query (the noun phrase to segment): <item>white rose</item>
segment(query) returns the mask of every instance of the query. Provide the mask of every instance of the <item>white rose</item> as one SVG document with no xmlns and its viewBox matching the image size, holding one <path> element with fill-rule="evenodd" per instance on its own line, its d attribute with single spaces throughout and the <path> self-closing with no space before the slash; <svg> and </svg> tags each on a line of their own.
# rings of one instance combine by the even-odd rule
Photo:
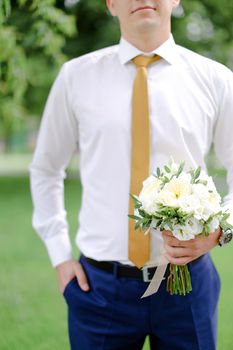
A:
<svg viewBox="0 0 233 350">
<path fill-rule="evenodd" d="M 198 220 L 196 218 L 192 217 L 193 218 L 190 218 L 187 222 L 185 226 L 185 230 L 189 231 L 190 232 L 195 235 L 197 235 L 201 233 L 202 233 L 203 229 L 203 227 L 202 223 Z"/>
<path fill-rule="evenodd" d="M 145 188 L 151 184 L 153 184 L 156 188 L 160 188 L 159 187 L 161 183 L 161 181 L 153 175 L 150 175 L 148 178 L 143 181 L 143 188 Z"/>
<path fill-rule="evenodd" d="M 195 218 L 199 220 L 202 219 L 206 221 L 207 220 L 208 220 L 211 215 L 218 213 L 221 209 L 220 203 L 221 199 L 221 198 L 217 192 L 209 192 L 209 191 L 205 185 L 199 184 L 194 184 L 192 188 L 193 188 L 193 195 L 197 198 L 198 198 L 200 202 L 200 206 L 196 208 L 194 212 L 195 214 Z"/>
<path fill-rule="evenodd" d="M 157 199 L 158 203 L 162 204 L 162 205 L 170 207 L 178 207 L 178 201 L 174 193 L 169 191 L 168 192 L 165 188 L 159 192 Z"/>
<path fill-rule="evenodd" d="M 180 197 L 190 195 L 191 193 L 192 187 L 190 183 L 191 177 L 188 175 L 190 174 L 181 174 L 181 176 L 177 178 L 172 178 L 170 182 L 166 183 L 164 187 L 164 191 L 170 192 L 174 198 L 178 201 Z"/>
<path fill-rule="evenodd" d="M 200 207 L 195 210 L 194 215 L 195 219 L 200 220 L 202 220 L 207 221 L 212 214 L 212 212 L 208 207 L 204 206 Z"/>
<path fill-rule="evenodd" d="M 195 196 L 191 194 L 192 195 L 185 196 L 181 196 L 179 199 L 179 205 L 182 210 L 187 213 L 190 213 L 198 211 L 200 207 L 200 203 L 199 199 Z"/>
<path fill-rule="evenodd" d="M 184 226 L 179 225 L 175 225 L 173 231 L 172 231 L 175 237 L 180 240 L 187 240 L 194 239 L 196 235 L 200 234 L 203 230 L 203 226 L 200 222 L 200 221 L 194 218 L 190 218 Z"/>
<path fill-rule="evenodd" d="M 172 232 L 175 237 L 179 240 L 188 240 L 194 238 L 194 236 L 190 236 L 183 232 L 183 226 L 176 224 L 178 225 L 174 225 Z"/>
<path fill-rule="evenodd" d="M 208 225 L 208 228 L 210 232 L 210 233 L 214 233 L 219 226 L 219 219 L 215 217 L 214 216 Z"/>
<path fill-rule="evenodd" d="M 209 193 L 207 186 L 206 186 L 202 184 L 193 184 L 192 187 L 192 191 L 193 195 L 197 197 L 200 201 L 206 201 L 208 199 Z"/>
<path fill-rule="evenodd" d="M 176 225 L 173 229 L 173 234 L 177 239 L 181 241 L 185 241 L 190 240 L 195 238 L 195 237 L 192 233 L 187 230 L 184 230 L 184 227 L 180 226 L 181 225 Z"/>
<path fill-rule="evenodd" d="M 154 213 L 158 210 L 158 206 L 156 200 L 153 198 L 150 199 L 152 200 L 148 199 L 147 201 L 142 202 L 142 209 L 144 209 L 144 210 L 147 214 L 151 215 L 156 214 Z"/>
<path fill-rule="evenodd" d="M 191 176 L 189 173 L 182 172 L 179 176 L 178 179 L 182 180 L 182 181 L 187 183 L 190 184 L 191 184 L 192 177 Z"/>
<path fill-rule="evenodd" d="M 201 206 L 194 211 L 194 217 L 199 220 L 204 219 L 202 220 L 207 221 L 211 215 L 215 214 L 220 210 L 215 211 L 209 203 L 208 201 L 201 201 Z"/>
<path fill-rule="evenodd" d="M 212 191 L 217 192 L 216 187 L 211 176 L 210 176 L 203 170 L 202 170 L 199 177 L 200 180 L 208 182 L 207 183 L 207 189 Z"/>
<path fill-rule="evenodd" d="M 161 183 L 161 181 L 155 177 L 153 176 L 149 176 L 143 183 L 143 187 L 139 195 L 139 200 L 140 200 L 142 204 L 142 208 L 149 214 L 153 214 L 157 209 L 157 199 L 158 193 Z"/>
<path fill-rule="evenodd" d="M 210 192 L 208 198 L 208 203 L 211 209 L 214 214 L 218 213 L 221 209 L 220 202 L 221 204 L 221 198 L 219 194 L 214 192 Z"/>
</svg>

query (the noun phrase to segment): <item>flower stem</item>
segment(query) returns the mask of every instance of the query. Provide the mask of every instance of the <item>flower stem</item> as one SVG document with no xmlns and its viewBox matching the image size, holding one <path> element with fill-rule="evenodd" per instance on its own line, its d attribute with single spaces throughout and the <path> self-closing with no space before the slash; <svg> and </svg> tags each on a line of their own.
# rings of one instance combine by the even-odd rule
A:
<svg viewBox="0 0 233 350">
<path fill-rule="evenodd" d="M 187 294 L 192 291 L 192 287 L 190 274 L 187 265 L 181 266 L 170 264 L 170 274 L 167 280 L 167 290 L 171 295 L 175 294 L 176 295 L 181 295 L 185 296 Z"/>
</svg>

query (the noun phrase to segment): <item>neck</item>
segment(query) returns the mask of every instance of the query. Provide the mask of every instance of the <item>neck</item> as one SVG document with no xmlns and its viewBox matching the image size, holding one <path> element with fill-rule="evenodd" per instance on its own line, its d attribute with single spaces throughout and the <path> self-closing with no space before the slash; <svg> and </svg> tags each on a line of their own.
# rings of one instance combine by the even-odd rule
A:
<svg viewBox="0 0 233 350">
<path fill-rule="evenodd" d="M 126 40 L 131 44 L 143 52 L 150 52 L 154 50 L 160 46 L 166 41 L 169 39 L 170 35 L 170 30 L 168 31 L 161 33 L 163 34 L 153 32 L 153 36 L 150 31 L 150 33 L 145 32 L 141 32 L 139 36 L 138 33 L 132 33 L 132 35 L 129 34 L 131 33 L 126 33 L 122 32 L 122 37 Z"/>
</svg>

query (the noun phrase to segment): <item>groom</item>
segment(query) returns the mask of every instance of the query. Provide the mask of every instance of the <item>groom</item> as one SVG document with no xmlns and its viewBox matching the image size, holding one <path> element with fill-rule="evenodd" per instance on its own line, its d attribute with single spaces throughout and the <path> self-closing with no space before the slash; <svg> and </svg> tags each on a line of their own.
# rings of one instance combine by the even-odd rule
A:
<svg viewBox="0 0 233 350">
<path fill-rule="evenodd" d="M 157 166 L 163 166 L 171 156 L 177 162 L 185 161 L 188 166 L 206 168 L 205 157 L 213 141 L 217 155 L 228 172 L 229 192 L 224 205 L 233 210 L 233 140 L 232 136 L 233 120 L 233 74 L 225 67 L 175 44 L 171 31 L 171 14 L 173 9 L 179 5 L 179 0 L 107 0 L 107 6 L 112 15 L 118 18 L 121 31 L 121 39 L 119 45 L 103 49 L 72 60 L 64 64 L 51 90 L 44 113 L 35 154 L 30 168 L 32 193 L 34 205 L 33 225 L 46 245 L 52 264 L 56 270 L 59 285 L 68 305 L 70 345 L 73 350 L 131 350 L 142 349 L 145 338 L 149 334 L 151 349 L 162 350 L 215 350 L 216 344 L 217 305 L 220 287 L 219 277 L 208 252 L 224 240 L 224 233 L 220 227 L 208 237 L 181 242 L 174 238 L 170 232 L 157 233 L 149 238 L 132 230 L 132 224 L 128 222 L 129 204 L 129 192 Z M 157 293 L 144 299 L 140 298 L 148 286 L 148 281 L 155 271 L 156 267 L 146 269 L 146 278 L 140 269 L 141 265 L 152 263 L 163 252 L 171 263 L 180 265 L 188 263 L 194 290 L 185 297 L 169 295 L 166 291 L 166 280 L 163 280 Z M 83 189 L 81 209 L 79 215 L 79 229 L 76 242 L 82 254 L 79 261 L 73 258 L 63 198 L 63 183 L 66 167 L 78 144 L 80 152 L 80 175 Z"/>
</svg>

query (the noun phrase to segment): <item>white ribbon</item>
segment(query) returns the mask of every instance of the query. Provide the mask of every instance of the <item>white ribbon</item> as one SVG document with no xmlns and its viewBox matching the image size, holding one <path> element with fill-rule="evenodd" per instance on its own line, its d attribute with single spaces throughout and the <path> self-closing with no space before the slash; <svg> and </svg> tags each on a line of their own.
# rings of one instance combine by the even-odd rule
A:
<svg viewBox="0 0 233 350">
<path fill-rule="evenodd" d="M 160 286 L 167 268 L 169 261 L 165 258 L 164 254 L 165 252 L 164 248 L 164 244 L 161 232 L 155 231 L 156 230 L 151 230 L 152 235 L 150 239 L 156 239 L 156 241 L 155 242 L 151 242 L 152 244 L 152 252 L 153 260 L 149 261 L 145 266 L 143 266 L 142 270 L 152 267 L 157 267 L 157 268 L 149 285 L 145 292 L 141 297 L 142 298 L 149 296 L 157 292 Z"/>
<path fill-rule="evenodd" d="M 143 298 L 147 297 L 157 292 L 160 286 L 167 268 L 168 263 L 165 264 L 157 265 L 157 268 L 150 283 L 144 294 L 140 297 Z M 146 266 L 142 268 L 144 269 L 149 267 L 147 266 Z"/>
</svg>

